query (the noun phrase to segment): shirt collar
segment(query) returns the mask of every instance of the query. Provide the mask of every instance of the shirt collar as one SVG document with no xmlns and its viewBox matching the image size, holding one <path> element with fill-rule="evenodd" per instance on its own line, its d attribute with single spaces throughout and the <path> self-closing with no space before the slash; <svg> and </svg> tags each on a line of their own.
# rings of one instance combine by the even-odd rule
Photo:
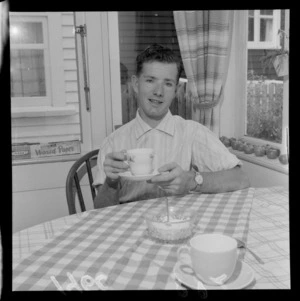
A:
<svg viewBox="0 0 300 301">
<path fill-rule="evenodd" d="M 158 130 L 166 133 L 172 136 L 174 135 L 175 126 L 175 122 L 173 116 L 170 111 L 169 109 L 167 113 L 165 116 L 156 128 Z M 139 109 L 138 108 L 136 115 L 136 138 L 138 139 L 144 134 L 152 129 L 141 117 L 139 113 Z"/>
</svg>

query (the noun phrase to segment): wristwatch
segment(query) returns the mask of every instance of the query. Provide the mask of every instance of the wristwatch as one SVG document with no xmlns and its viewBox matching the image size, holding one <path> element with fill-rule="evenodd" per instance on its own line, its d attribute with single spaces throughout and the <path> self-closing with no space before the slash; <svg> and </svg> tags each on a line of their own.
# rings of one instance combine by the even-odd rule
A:
<svg viewBox="0 0 300 301">
<path fill-rule="evenodd" d="M 191 192 L 195 192 L 199 186 L 201 186 L 203 182 L 203 178 L 201 174 L 199 172 L 195 171 L 195 177 L 194 179 L 196 183 L 197 184 L 195 188 L 190 191 Z"/>
</svg>

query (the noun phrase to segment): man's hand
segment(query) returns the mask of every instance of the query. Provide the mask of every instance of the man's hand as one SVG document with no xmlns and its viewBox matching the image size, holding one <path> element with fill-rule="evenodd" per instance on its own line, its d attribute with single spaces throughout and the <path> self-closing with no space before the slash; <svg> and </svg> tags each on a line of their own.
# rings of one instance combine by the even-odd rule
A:
<svg viewBox="0 0 300 301">
<path fill-rule="evenodd" d="M 103 162 L 104 167 L 104 171 L 106 175 L 106 177 L 112 180 L 116 180 L 119 178 L 119 174 L 128 170 L 129 166 L 128 164 L 124 162 L 127 158 L 126 157 L 126 151 L 122 151 L 120 152 L 114 152 L 108 153 L 105 157 L 104 164 Z"/>
<path fill-rule="evenodd" d="M 158 170 L 161 174 L 156 176 L 152 178 L 149 182 L 155 184 L 159 186 L 166 192 L 173 195 L 184 194 L 188 193 L 190 190 L 196 186 L 194 179 L 194 173 L 191 171 L 184 171 L 177 163 L 173 162 L 165 165 L 159 168 Z"/>
</svg>

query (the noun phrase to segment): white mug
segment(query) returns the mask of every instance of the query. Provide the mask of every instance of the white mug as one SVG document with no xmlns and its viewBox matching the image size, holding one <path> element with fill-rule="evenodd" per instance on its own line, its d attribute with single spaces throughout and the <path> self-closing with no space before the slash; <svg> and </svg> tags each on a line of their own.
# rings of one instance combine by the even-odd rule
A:
<svg viewBox="0 0 300 301">
<path fill-rule="evenodd" d="M 177 253 L 180 260 L 186 262 L 183 258 L 182 254 L 185 250 L 190 256 L 191 260 L 191 266 L 194 272 L 200 280 L 209 285 L 222 285 L 231 277 L 235 269 L 237 258 L 237 241 L 233 238 L 226 235 L 215 233 L 209 233 L 205 234 L 199 234 L 190 239 L 189 246 L 183 246 L 178 249 Z"/>
<path fill-rule="evenodd" d="M 135 149 L 127 150 L 126 154 L 127 156 L 127 163 L 129 164 L 130 170 L 133 175 L 147 175 L 152 173 L 153 171 L 153 166 L 154 150 L 151 148 L 137 148 Z"/>
</svg>

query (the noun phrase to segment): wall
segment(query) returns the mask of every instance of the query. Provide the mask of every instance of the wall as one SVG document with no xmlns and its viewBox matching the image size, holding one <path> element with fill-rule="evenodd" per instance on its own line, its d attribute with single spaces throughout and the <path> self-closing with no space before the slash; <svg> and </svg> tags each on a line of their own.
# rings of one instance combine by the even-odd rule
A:
<svg viewBox="0 0 300 301">
<path fill-rule="evenodd" d="M 66 197 L 65 186 L 67 175 L 74 161 L 67 161 L 65 162 L 61 162 L 25 165 L 13 166 L 13 232 L 47 221 L 69 215 Z M 94 208 L 91 200 L 87 178 L 83 178 L 83 198 L 88 201 L 86 204 L 87 210 Z"/>
<path fill-rule="evenodd" d="M 249 178 L 252 187 L 264 187 L 279 186 L 283 186 L 288 189 L 289 185 L 289 175 L 273 170 L 267 168 L 259 165 L 242 160 L 241 160 L 243 164 L 243 169 L 247 174 Z"/>
<path fill-rule="evenodd" d="M 13 178 L 13 230 L 14 232 L 24 228 L 29 227 L 42 222 L 68 215 L 67 201 L 65 195 L 65 183 L 67 174 L 73 162 L 35 164 L 27 165 L 13 166 L 12 172 Z"/>
<path fill-rule="evenodd" d="M 56 162 L 20 165 L 12 166 L 13 182 L 13 232 L 18 231 L 36 224 L 68 215 L 67 203 L 65 193 L 65 183 L 68 171 L 76 158 L 71 161 Z M 90 99 L 92 108 L 91 113 L 85 109 L 84 93 L 83 89 L 79 90 L 82 101 L 81 120 L 83 139 L 81 147 L 82 153 L 98 147 L 106 135 L 110 133 L 113 126 L 111 108 L 110 64 L 108 36 L 107 31 L 103 29 L 108 23 L 104 13 L 90 12 L 85 20 L 77 19 L 78 25 L 87 24 L 89 35 L 86 40 L 90 85 Z M 61 14 L 62 31 L 64 38 L 59 44 L 63 55 L 64 79 L 61 84 L 65 87 L 64 98 L 68 106 L 75 106 L 78 102 L 76 76 L 76 57 L 74 39 L 73 14 L 66 12 Z M 77 120 L 74 116 L 49 118 L 46 127 L 50 132 L 52 125 L 50 121 L 54 121 L 57 125 L 54 131 L 56 142 L 60 136 L 58 132 L 65 133 L 66 126 L 63 119 L 74 125 L 79 121 L 79 114 Z M 80 77 L 84 73 L 80 70 L 78 71 L 80 88 L 84 87 Z M 43 125 L 42 119 L 35 126 L 35 130 Z M 78 58 L 82 60 L 81 47 L 80 42 Z M 92 208 L 92 202 L 89 202 L 87 210 Z M 78 65 L 79 70 L 83 65 L 82 61 Z M 37 122 L 39 118 L 35 117 L 33 122 Z M 40 139 L 45 138 L 41 135 Z M 27 120 L 23 122 L 32 122 Z"/>
</svg>

